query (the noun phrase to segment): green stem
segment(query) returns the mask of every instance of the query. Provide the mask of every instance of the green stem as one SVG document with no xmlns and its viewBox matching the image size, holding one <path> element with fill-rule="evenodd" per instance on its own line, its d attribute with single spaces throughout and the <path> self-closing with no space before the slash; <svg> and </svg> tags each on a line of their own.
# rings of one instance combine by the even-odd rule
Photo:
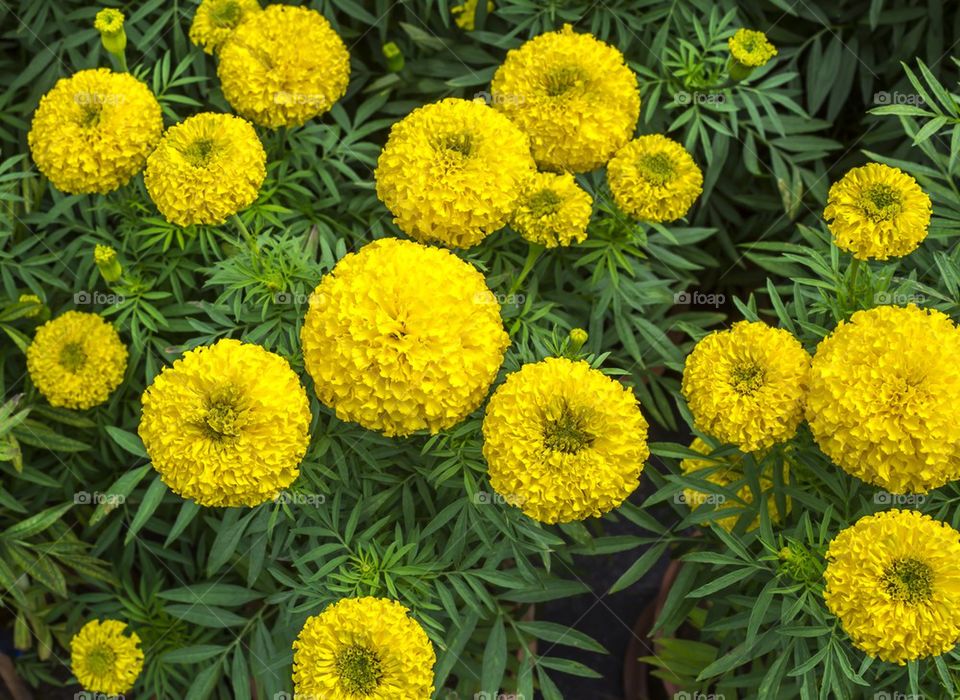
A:
<svg viewBox="0 0 960 700">
<path fill-rule="evenodd" d="M 857 290 L 856 286 L 861 265 L 861 260 L 855 257 L 852 260 L 849 270 L 850 279 L 849 282 L 849 292 L 851 297 L 856 301 L 857 295 Z"/>
<path fill-rule="evenodd" d="M 122 72 L 129 72 L 129 70 L 125 54 L 125 51 L 121 51 L 121 52 L 114 54 L 118 61 L 120 68 Z"/>
<path fill-rule="evenodd" d="M 233 219 L 247 243 L 252 251 L 256 252 L 258 248 L 256 240 L 251 233 L 238 214 L 234 214 Z"/>
<path fill-rule="evenodd" d="M 544 250 L 543 246 L 531 243 L 529 247 L 527 257 L 519 276 L 515 280 L 507 295 L 510 296 L 516 293 L 525 279 L 532 270 L 539 257 Z"/>
</svg>

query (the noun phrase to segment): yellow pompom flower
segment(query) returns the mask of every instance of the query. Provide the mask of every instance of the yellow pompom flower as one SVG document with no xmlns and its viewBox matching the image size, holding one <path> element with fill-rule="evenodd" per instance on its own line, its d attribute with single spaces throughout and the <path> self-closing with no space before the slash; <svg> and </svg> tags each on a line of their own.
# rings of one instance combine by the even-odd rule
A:
<svg viewBox="0 0 960 700">
<path fill-rule="evenodd" d="M 266 174 L 266 154 L 253 126 L 242 118 L 226 114 L 203 113 L 193 116 L 167 130 L 157 148 L 149 157 L 145 174 L 145 183 L 149 194 L 160 212 L 169 222 L 181 226 L 196 224 L 221 224 L 230 216 L 252 204 L 257 198 Z"/>
<path fill-rule="evenodd" d="M 300 463 L 308 447 L 311 416 L 305 390 L 287 360 L 259 346 L 225 338 L 212 345 L 191 350 L 156 377 L 143 395 L 143 411 L 138 433 L 163 482 L 176 493 L 205 506 L 253 506 L 274 498 L 298 477 Z"/>
<path fill-rule="evenodd" d="M 346 93 L 350 72 L 350 57 L 344 42 L 321 14 L 308 8 L 275 4 L 251 16 L 234 30 L 219 48 L 218 73 L 226 99 L 237 112 L 257 124 L 266 127 L 297 126 L 328 111 Z"/>
<path fill-rule="evenodd" d="M 942 312 L 911 307 L 883 306 L 856 313 L 819 344 L 814 357 L 807 406 L 807 420 L 820 449 L 846 472 L 893 493 L 923 493 L 960 477 L 960 329 Z"/>
<path fill-rule="evenodd" d="M 69 311 L 37 328 L 34 340 L 27 348 L 27 366 L 31 379 L 39 391 L 53 406 L 75 409 L 87 409 L 105 402 L 122 381 L 126 369 L 128 353 L 115 328 L 97 314 L 74 311 Z"/>
<path fill-rule="evenodd" d="M 741 28 L 733 36 L 728 39 L 728 44 L 732 60 L 750 69 L 763 66 L 778 53 L 776 48 L 769 42 L 763 32 Z"/>
<path fill-rule="evenodd" d="M 742 504 L 753 504 L 754 493 L 748 484 L 743 483 L 745 477 L 742 464 L 744 458 L 742 453 L 715 458 L 708 457 L 713 450 L 706 442 L 699 438 L 695 438 L 690 445 L 690 449 L 705 456 L 704 458 L 684 458 L 680 463 L 681 472 L 685 475 L 691 475 L 721 487 L 739 484 L 736 492 L 737 498 Z M 719 494 L 713 493 L 692 488 L 683 488 L 683 502 L 694 510 L 707 504 L 709 510 L 721 509 L 730 504 L 722 502 L 717 503 Z M 774 487 L 772 465 L 763 468 L 759 478 L 759 484 L 765 495 L 766 506 L 771 522 L 778 523 L 781 517 L 776 501 L 775 495 L 771 491 Z M 713 521 L 708 521 L 730 532 L 736 526 L 739 516 L 732 515 Z M 758 515 L 747 527 L 747 531 L 756 529 L 761 522 Z M 760 452 L 756 457 L 759 462 L 763 457 Z M 786 502 L 788 510 L 791 504 L 789 498 Z M 784 472 L 786 477 L 788 470 L 785 464 Z"/>
<path fill-rule="evenodd" d="M 842 179 L 831 186 L 824 215 L 836 245 L 861 260 L 876 259 L 881 260 L 912 253 L 926 237 L 932 213 L 931 200 L 912 177 L 899 169 L 876 163 L 871 163 L 847 172 Z"/>
<path fill-rule="evenodd" d="M 811 359 L 798 341 L 786 330 L 771 327 L 764 323 L 740 321 L 727 330 L 711 333 L 699 341 L 686 360 L 683 375 L 682 390 L 694 419 L 696 429 L 725 443 L 735 445 L 745 452 L 754 452 L 788 440 L 794 435 L 802 419 Z"/>
<path fill-rule="evenodd" d="M 639 114 L 640 100 L 636 76 L 628 66 L 619 50 L 589 34 L 577 34 L 568 23 L 562 30 L 543 34 L 508 52 L 506 59 L 494 76 L 491 87 L 493 105 L 529 135 L 537 164 L 543 169 L 578 173 L 593 170 L 605 164 L 614 152 L 628 142 L 633 134 Z"/>
<path fill-rule="evenodd" d="M 483 453 L 487 462 L 491 485 L 509 504 L 518 506 L 527 516 L 546 523 L 561 523 L 599 516 L 619 506 L 638 486 L 640 475 L 649 452 L 646 439 L 648 427 L 632 391 L 583 361 L 573 361 L 563 358 L 547 358 L 510 374 L 489 400 L 483 423 Z"/>
<path fill-rule="evenodd" d="M 461 4 L 450 7 L 450 13 L 455 16 L 456 25 L 465 31 L 474 31 L 475 27 L 477 6 L 479 5 L 479 0 L 466 0 Z M 495 6 L 493 0 L 488 0 L 486 7 L 488 13 L 492 12 Z"/>
<path fill-rule="evenodd" d="M 33 117 L 28 142 L 32 157 L 38 168 L 58 190 L 72 194 L 95 193 L 106 194 L 125 184 L 144 167 L 148 156 L 160 138 L 163 127 L 160 105 L 146 85 L 127 73 L 114 73 L 105 68 L 82 70 L 68 78 L 59 79 L 54 88 L 43 96 Z"/>
<path fill-rule="evenodd" d="M 828 548 L 824 597 L 829 610 L 837 616 L 855 646 L 869 655 L 890 663 L 903 665 L 909 661 L 944 654 L 954 648 L 960 635 L 960 533 L 945 523 L 912 510 L 890 510 L 862 518 L 836 536 Z"/>
<path fill-rule="evenodd" d="M 80 685 L 88 692 L 112 696 L 127 693 L 133 686 L 143 668 L 144 654 L 140 647 L 141 640 L 135 632 L 129 632 L 125 623 L 117 620 L 94 620 L 87 623 L 70 641 L 71 669 Z"/>
<path fill-rule="evenodd" d="M 436 657 L 432 644 L 420 624 L 409 615 L 410 611 L 402 603 L 382 598 L 362 597 L 343 599 L 331 605 L 318 615 L 308 618 L 294 643 L 293 672 L 294 691 L 297 698 L 332 700 L 430 700 L 434 691 L 434 668 Z"/>
<path fill-rule="evenodd" d="M 578 185 L 572 174 L 536 173 L 526 180 L 522 189 L 518 207 L 511 219 L 511 226 L 528 241 L 550 248 L 578 243 L 587 237 L 587 227 L 591 218 L 593 198 Z"/>
<path fill-rule="evenodd" d="M 621 148 L 607 165 L 607 180 L 616 203 L 622 211 L 638 220 L 654 222 L 670 222 L 684 217 L 703 190 L 703 174 L 690 154 L 678 143 L 660 134 L 640 136 Z"/>
<path fill-rule="evenodd" d="M 190 41 L 208 54 L 215 54 L 226 40 L 239 25 L 254 15 L 260 13 L 262 9 L 258 0 L 202 0 L 194 15 L 189 32 Z"/>
<path fill-rule="evenodd" d="M 480 405 L 497 373 L 509 340 L 501 322 L 499 305 L 478 270 L 445 250 L 389 237 L 369 244 L 354 254 L 347 254 L 323 279 L 310 298 L 310 306 L 301 333 L 304 361 L 322 403 L 334 409 L 339 418 L 391 436 L 405 435 L 427 428 L 432 434 L 457 424 Z"/>
<path fill-rule="evenodd" d="M 533 173 L 535 166 L 529 150 L 529 140 L 509 120 L 482 102 L 449 98 L 417 109 L 392 127 L 386 144 L 379 158 L 375 174 L 378 196 L 395 217 L 395 222 L 405 233 L 422 242 L 437 242 L 450 246 L 467 248 L 475 245 L 507 223 L 516 206 L 523 181 Z"/>
</svg>

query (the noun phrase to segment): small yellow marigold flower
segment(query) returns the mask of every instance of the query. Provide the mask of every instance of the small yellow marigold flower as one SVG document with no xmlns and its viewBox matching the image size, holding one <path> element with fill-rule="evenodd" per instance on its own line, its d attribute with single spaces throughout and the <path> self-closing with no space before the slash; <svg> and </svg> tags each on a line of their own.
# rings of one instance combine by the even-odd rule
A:
<svg viewBox="0 0 960 700">
<path fill-rule="evenodd" d="M 37 328 L 33 341 L 27 350 L 27 366 L 32 381 L 52 406 L 76 409 L 87 409 L 105 402 L 122 381 L 126 369 L 128 353 L 115 328 L 97 314 L 74 311 L 69 311 Z"/>
<path fill-rule="evenodd" d="M 544 169 L 579 173 L 596 169 L 608 161 L 612 154 L 631 139 L 639 116 L 640 102 L 636 74 L 627 66 L 621 51 L 589 34 L 577 34 L 568 23 L 559 31 L 542 34 L 509 52 L 505 61 L 495 74 L 491 87 L 493 104 L 529 135 L 537 164 Z"/>
<path fill-rule="evenodd" d="M 165 484 L 176 493 L 205 506 L 253 506 L 273 499 L 299 476 L 299 464 L 308 448 L 311 417 L 306 392 L 287 360 L 259 346 L 225 338 L 212 345 L 191 350 L 156 377 L 143 395 L 143 412 L 138 432 L 150 457 Z"/>
<path fill-rule="evenodd" d="M 744 455 L 738 454 L 715 458 L 708 458 L 713 450 L 706 442 L 699 438 L 695 438 L 690 445 L 690 449 L 708 457 L 703 459 L 691 458 L 684 459 L 680 463 L 681 472 L 685 475 L 691 475 L 721 487 L 739 484 L 736 493 L 738 500 L 745 504 L 753 504 L 754 493 L 748 484 L 744 483 L 745 476 L 742 465 Z M 683 491 L 684 503 L 693 510 L 708 505 L 705 510 L 719 510 L 732 504 L 721 501 L 716 503 L 718 494 L 686 487 Z M 773 492 L 774 484 L 772 470 L 772 466 L 768 465 L 762 471 L 759 478 L 759 484 L 765 495 L 766 506 L 771 522 L 778 523 L 782 517 Z M 728 531 L 735 527 L 739 519 L 739 515 L 731 515 L 722 519 L 703 522 L 714 524 Z M 758 515 L 747 527 L 748 532 L 760 526 L 760 519 Z M 791 503 L 788 498 L 786 504 L 789 511 Z M 762 459 L 762 454 L 757 454 L 757 460 Z M 785 464 L 784 475 L 789 471 Z"/>
<path fill-rule="evenodd" d="M 893 493 L 923 493 L 960 477 L 960 329 L 944 313 L 911 305 L 907 307 L 883 306 L 855 313 L 848 322 L 841 322 L 830 336 L 821 341 L 815 353 L 806 410 L 808 423 L 821 450 L 846 472 Z"/>
<path fill-rule="evenodd" d="M 146 85 L 127 73 L 114 73 L 105 68 L 80 71 L 69 78 L 61 79 L 41 100 L 32 122 L 28 138 L 31 155 L 40 170 L 58 190 L 71 194 L 92 193 L 106 194 L 125 184 L 144 167 L 147 157 L 159 141 L 163 126 L 160 105 Z"/>
<path fill-rule="evenodd" d="M 551 248 L 579 243 L 587 237 L 587 228 L 592 212 L 593 198 L 578 185 L 573 174 L 535 173 L 526 180 L 522 189 L 518 207 L 511 219 L 511 226 L 527 240 Z"/>
<path fill-rule="evenodd" d="M 448 251 L 390 237 L 376 241 L 341 259 L 314 291 L 301 333 L 305 366 L 313 379 L 319 400 L 336 411 L 338 417 L 391 436 L 406 435 L 427 428 L 432 434 L 457 424 L 480 405 L 500 367 L 509 340 L 501 321 L 499 305 L 480 272 Z"/>
<path fill-rule="evenodd" d="M 457 26 L 466 31 L 474 31 L 475 27 L 477 6 L 479 5 L 479 0 L 466 0 L 461 4 L 450 7 L 450 13 L 454 16 Z M 493 0 L 488 0 L 486 7 L 488 13 L 492 12 L 495 6 Z"/>
<path fill-rule="evenodd" d="M 39 296 L 33 294 L 25 293 L 19 295 L 18 303 L 26 303 L 35 304 L 36 308 L 32 309 L 25 314 L 26 317 L 30 318 L 38 316 L 42 312 L 43 302 Z"/>
<path fill-rule="evenodd" d="M 230 216 L 252 204 L 257 198 L 266 174 L 266 154 L 252 124 L 238 117 L 226 114 L 201 113 L 169 128 L 148 160 L 145 175 L 147 191 L 162 215 L 170 222 L 180 226 L 195 224 L 221 224 Z"/>
<path fill-rule="evenodd" d="M 617 205 L 624 212 L 635 219 L 659 223 L 673 221 L 684 217 L 702 192 L 703 178 L 702 173 L 690 154 L 678 143 L 662 135 L 654 134 L 637 138 L 620 149 L 607 165 L 607 180 Z"/>
<path fill-rule="evenodd" d="M 876 163 L 871 163 L 848 171 L 842 179 L 831 186 L 824 215 L 836 245 L 861 260 L 875 259 L 882 260 L 911 253 L 926 238 L 932 212 L 931 200 L 912 177 L 899 169 Z"/>
<path fill-rule="evenodd" d="M 226 99 L 237 112 L 259 125 L 271 128 L 300 125 L 327 112 L 346 93 L 350 72 L 350 58 L 344 42 L 321 14 L 308 8 L 274 4 L 268 6 L 263 12 L 255 13 L 234 30 L 220 47 L 218 73 Z"/>
<path fill-rule="evenodd" d="M 129 632 L 125 623 L 115 620 L 94 620 L 87 623 L 71 640 L 71 669 L 80 685 L 88 692 L 112 696 L 123 694 L 131 690 L 142 670 L 144 657 L 139 636 L 134 632 Z"/>
<path fill-rule="evenodd" d="M 764 323 L 740 321 L 727 330 L 711 333 L 699 341 L 686 360 L 683 374 L 682 391 L 693 416 L 696 429 L 724 443 L 735 445 L 745 452 L 754 452 L 788 440 L 794 435 L 802 419 L 811 359 L 798 341 L 786 330 L 771 327 Z"/>
<path fill-rule="evenodd" d="M 836 615 L 855 646 L 869 655 L 890 663 L 903 665 L 909 661 L 944 654 L 954 648 L 960 635 L 960 533 L 948 525 L 916 511 L 891 510 L 862 518 L 836 536 L 828 548 L 824 597 L 828 608 Z"/>
<path fill-rule="evenodd" d="M 94 250 L 94 259 L 100 273 L 106 282 L 111 283 L 118 281 L 122 275 L 122 267 L 118 259 L 117 252 L 113 247 L 104 245 L 97 244 Z"/>
<path fill-rule="evenodd" d="M 103 46 L 109 53 L 120 56 L 124 53 L 128 39 L 123 28 L 124 22 L 124 16 L 121 11 L 111 8 L 106 8 L 98 12 L 93 26 L 100 32 Z"/>
<path fill-rule="evenodd" d="M 258 0 L 203 0 L 195 12 L 189 31 L 190 41 L 208 54 L 215 54 L 226 40 L 239 25 L 263 10 Z"/>
<path fill-rule="evenodd" d="M 378 196 L 394 216 L 399 229 L 421 242 L 438 242 L 449 246 L 466 248 L 479 244 L 486 236 L 505 226 L 516 206 L 523 181 L 533 173 L 535 166 L 529 150 L 529 140 L 509 120 L 482 102 L 449 98 L 415 110 L 391 128 L 388 140 L 379 158 L 375 174 Z"/>
<path fill-rule="evenodd" d="M 746 68 L 751 69 L 763 66 L 778 53 L 776 48 L 769 42 L 763 32 L 741 28 L 733 36 L 728 39 L 728 44 L 733 61 Z"/>
<path fill-rule="evenodd" d="M 648 426 L 631 390 L 582 361 L 548 358 L 510 374 L 489 400 L 483 424 L 483 453 L 487 462 L 491 485 L 509 503 L 517 506 L 530 517 L 546 523 L 570 522 L 601 515 L 617 507 L 637 488 L 644 462 L 649 455 L 646 438 Z"/>
<path fill-rule="evenodd" d="M 308 618 L 293 645 L 293 683 L 296 697 L 336 700 L 359 700 L 364 697 L 373 700 L 428 700 L 434 693 L 434 668 L 436 657 L 432 644 L 420 624 L 409 615 L 410 611 L 399 602 L 381 598 L 363 597 L 342 599 L 326 608 L 321 614 Z"/>
</svg>

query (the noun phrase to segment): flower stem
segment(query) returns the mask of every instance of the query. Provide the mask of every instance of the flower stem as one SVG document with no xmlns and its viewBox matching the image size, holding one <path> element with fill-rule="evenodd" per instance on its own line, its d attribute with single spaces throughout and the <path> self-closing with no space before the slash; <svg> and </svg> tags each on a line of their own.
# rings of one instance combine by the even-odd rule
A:
<svg viewBox="0 0 960 700">
<path fill-rule="evenodd" d="M 252 235 L 247 227 L 243 222 L 239 214 L 234 214 L 233 219 L 250 248 L 252 252 L 256 252 L 258 248 L 256 240 Z"/>
<path fill-rule="evenodd" d="M 525 279 L 532 270 L 539 257 L 545 248 L 541 245 L 532 243 L 529 247 L 527 257 L 523 267 L 519 275 L 516 279 L 508 292 L 508 296 L 515 294 L 518 290 Z"/>
</svg>

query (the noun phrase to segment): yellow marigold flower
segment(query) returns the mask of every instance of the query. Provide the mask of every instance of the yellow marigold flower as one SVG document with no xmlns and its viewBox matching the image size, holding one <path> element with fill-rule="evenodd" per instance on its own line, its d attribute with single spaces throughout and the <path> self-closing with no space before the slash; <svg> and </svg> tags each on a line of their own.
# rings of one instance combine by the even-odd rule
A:
<svg viewBox="0 0 960 700">
<path fill-rule="evenodd" d="M 465 31 L 474 31 L 476 19 L 476 10 L 480 0 L 466 0 L 461 4 L 450 7 L 450 13 L 455 16 L 456 25 Z M 488 0 L 486 7 L 488 13 L 492 12 L 495 6 L 493 0 Z"/>
<path fill-rule="evenodd" d="M 325 609 L 321 614 L 308 618 L 293 645 L 293 683 L 296 697 L 330 700 L 428 700 L 434 692 L 434 668 L 436 657 L 432 644 L 420 624 L 409 616 L 409 610 L 399 602 L 382 598 L 363 597 L 343 599 Z"/>
<path fill-rule="evenodd" d="M 528 139 L 506 118 L 481 102 L 449 98 L 415 110 L 391 128 L 388 140 L 379 158 L 375 174 L 378 196 L 392 213 L 399 228 L 416 240 L 466 248 L 478 244 L 489 234 L 503 227 L 516 207 L 522 183 L 534 170 Z"/>
<path fill-rule="evenodd" d="M 776 48 L 769 42 L 763 32 L 741 28 L 733 36 L 728 39 L 728 44 L 732 59 L 741 65 L 752 69 L 763 66 L 778 53 Z"/>
<path fill-rule="evenodd" d="M 350 72 L 349 54 L 342 40 L 320 13 L 307 8 L 274 4 L 255 14 L 238 26 L 220 47 L 218 73 L 226 99 L 237 112 L 259 125 L 274 128 L 282 126 L 296 126 L 327 112 L 346 93 Z"/>
<path fill-rule="evenodd" d="M 126 48 L 127 38 L 123 28 L 124 22 L 124 16 L 121 11 L 111 8 L 106 8 L 99 11 L 96 16 L 94 26 L 100 33 L 104 48 L 109 52 L 120 57 Z"/>
<path fill-rule="evenodd" d="M 670 222 L 684 217 L 702 191 L 703 179 L 702 173 L 690 154 L 678 143 L 662 135 L 654 134 L 639 137 L 622 147 L 607 165 L 607 180 L 617 205 L 627 214 L 639 220 L 655 222 Z"/>
<path fill-rule="evenodd" d="M 637 488 L 645 460 L 649 455 L 646 438 L 648 426 L 631 390 L 582 361 L 548 358 L 510 374 L 489 400 L 483 424 L 483 453 L 488 465 L 491 486 L 509 503 L 517 506 L 531 518 L 548 523 L 568 522 L 598 516 L 619 506 Z"/>
<path fill-rule="evenodd" d="M 69 311 L 37 328 L 33 342 L 27 348 L 27 365 L 30 376 L 39 391 L 53 406 L 75 409 L 87 409 L 105 402 L 121 382 L 125 374 L 128 353 L 115 328 L 96 314 L 74 311 Z"/>
<path fill-rule="evenodd" d="M 543 34 L 510 51 L 493 78 L 491 89 L 493 104 L 529 135 L 537 164 L 545 170 L 584 172 L 599 168 L 632 137 L 639 114 L 640 102 L 636 76 L 626 64 L 620 51 L 589 34 L 576 34 L 568 23 L 560 31 Z"/>
<path fill-rule="evenodd" d="M 126 693 L 131 689 L 142 671 L 144 656 L 140 646 L 141 640 L 135 632 L 129 632 L 125 623 L 115 620 L 94 620 L 87 623 L 71 640 L 71 669 L 80 685 L 88 692 L 112 696 Z"/>
<path fill-rule="evenodd" d="M 745 504 L 752 504 L 754 496 L 752 489 L 743 481 L 745 477 L 742 464 L 744 458 L 741 453 L 717 458 L 708 458 L 713 450 L 706 442 L 696 437 L 689 446 L 691 450 L 706 456 L 702 459 L 692 458 L 683 459 L 680 463 L 681 472 L 685 475 L 691 475 L 721 487 L 742 483 L 738 488 L 736 494 L 739 501 Z M 760 475 L 759 484 L 765 495 L 766 507 L 772 523 L 779 523 L 781 515 L 773 492 L 774 484 L 771 465 L 766 465 Z M 729 503 L 714 503 L 718 494 L 685 487 L 683 493 L 684 503 L 694 510 L 708 504 L 708 510 L 723 509 Z M 730 532 L 736 526 L 739 516 L 731 515 L 711 522 Z M 747 531 L 759 528 L 760 520 L 758 515 L 747 527 Z M 763 458 L 763 453 L 757 453 L 757 461 Z M 791 505 L 789 498 L 786 503 L 788 511 Z M 789 469 L 785 464 L 785 477 Z"/>
<path fill-rule="evenodd" d="M 912 253 L 926 237 L 932 211 L 930 198 L 911 176 L 896 168 L 875 163 L 849 170 L 842 179 L 831 186 L 824 215 L 836 245 L 861 260 L 875 259 L 884 260 L 892 256 L 901 256 Z"/>
<path fill-rule="evenodd" d="M 358 253 L 345 255 L 315 289 L 301 334 L 305 366 L 313 379 L 319 400 L 336 411 L 337 417 L 392 436 L 409 434 L 425 428 L 434 433 L 453 426 L 478 407 L 499 370 L 509 339 L 503 328 L 499 306 L 480 272 L 448 251 L 390 237 L 365 245 Z"/>
<path fill-rule="evenodd" d="M 146 85 L 127 73 L 114 73 L 105 68 L 81 71 L 68 78 L 59 79 L 53 89 L 43 96 L 33 118 L 28 138 L 31 155 L 40 170 L 58 190 L 73 194 L 110 192 L 125 184 L 144 167 L 148 156 L 160 138 L 163 126 L 160 105 Z"/>
<path fill-rule="evenodd" d="M 945 314 L 932 309 L 885 306 L 855 313 L 848 322 L 841 322 L 831 335 L 820 342 L 814 357 L 807 406 L 807 421 L 822 451 L 849 474 L 894 493 L 923 493 L 960 477 L 960 330 Z"/>
<path fill-rule="evenodd" d="M 260 13 L 262 9 L 258 0 L 203 0 L 195 12 L 189 32 L 189 37 L 192 43 L 200 47 L 208 54 L 215 54 L 226 40 L 237 27 L 254 15 Z"/>
<path fill-rule="evenodd" d="M 682 391 L 693 416 L 696 428 L 724 443 L 735 445 L 745 452 L 754 452 L 788 440 L 794 435 L 802 419 L 811 359 L 798 341 L 786 330 L 771 327 L 764 323 L 740 321 L 734 324 L 731 329 L 712 333 L 700 340 L 686 360 L 683 374 Z"/>
<path fill-rule="evenodd" d="M 572 174 L 536 173 L 527 179 L 522 189 L 518 207 L 510 222 L 513 228 L 528 241 L 550 248 L 571 245 L 587 238 L 587 227 L 591 218 L 593 198 L 579 186 Z"/>
<path fill-rule="evenodd" d="M 253 506 L 272 499 L 299 476 L 299 464 L 308 448 L 311 417 L 306 392 L 287 360 L 259 346 L 225 338 L 212 345 L 191 350 L 156 377 L 143 395 L 143 412 L 138 432 L 150 457 L 165 484 L 176 493 L 205 506 Z"/>
<path fill-rule="evenodd" d="M 891 510 L 862 518 L 836 536 L 828 548 L 824 597 L 828 608 L 836 615 L 855 646 L 869 655 L 887 662 L 903 665 L 909 661 L 944 654 L 954 648 L 960 635 L 960 533 L 948 525 L 916 511 Z"/>
<path fill-rule="evenodd" d="M 195 224 L 221 224 L 230 216 L 247 207 L 256 200 L 265 177 L 266 154 L 252 124 L 238 117 L 226 114 L 201 113 L 169 128 L 157 148 L 149 157 L 145 174 L 145 183 L 150 196 L 163 216 L 170 222 L 180 226 Z"/>
</svg>

